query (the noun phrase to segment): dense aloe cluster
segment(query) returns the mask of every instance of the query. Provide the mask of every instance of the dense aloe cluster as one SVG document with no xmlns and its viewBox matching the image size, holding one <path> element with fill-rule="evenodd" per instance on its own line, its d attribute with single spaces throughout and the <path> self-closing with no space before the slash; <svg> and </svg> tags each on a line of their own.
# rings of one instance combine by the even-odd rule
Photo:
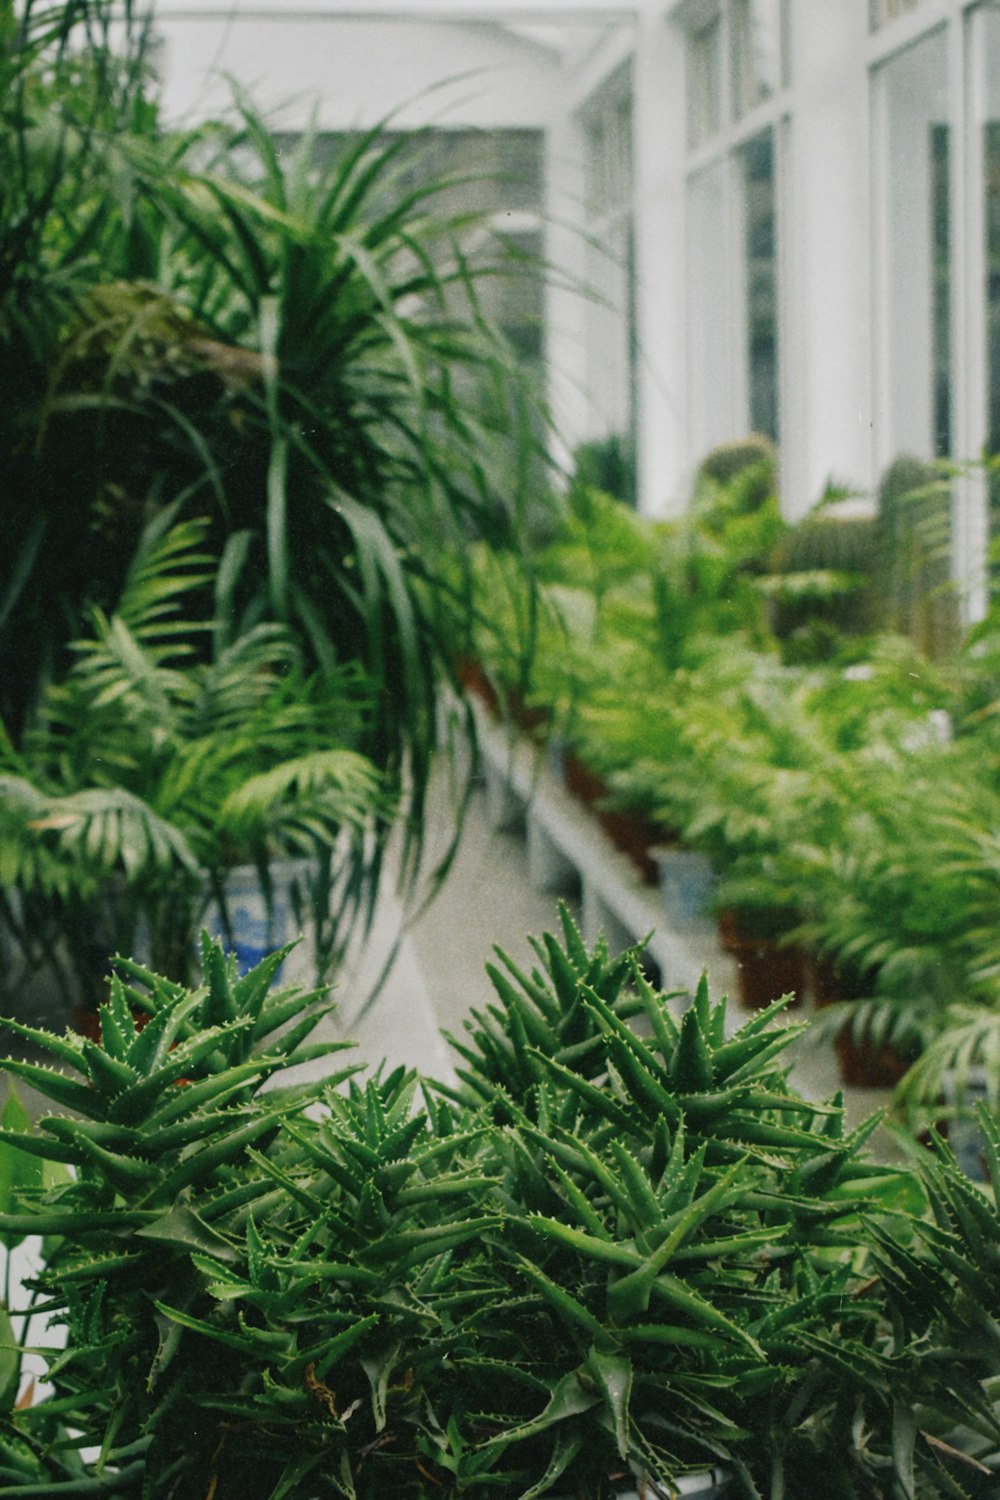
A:
<svg viewBox="0 0 1000 1500">
<path fill-rule="evenodd" d="M 646 984 L 630 960 L 587 949 L 567 918 L 562 942 L 546 935 L 533 973 L 494 970 L 498 1000 L 471 1021 L 456 1089 L 422 1082 L 402 1069 L 361 1080 L 349 1065 L 317 1085 L 273 1079 L 281 1069 L 328 1049 L 307 1041 L 327 1002 L 269 988 L 277 959 L 239 980 L 219 949 L 205 945 L 205 983 L 188 991 L 128 965 L 102 1013 L 102 1042 L 27 1032 L 57 1066 L 11 1061 L 7 1068 L 69 1111 L 5 1133 L 3 1182 L 20 1184 L 20 1202 L 0 1214 L 0 1235 L 48 1235 L 34 1306 L 67 1325 L 67 1348 L 50 1359 L 51 1396 L 27 1405 L 16 1372 L 8 1375 L 0 1447 L 2 1495 L 116 1494 L 186 1500 L 269 1497 L 606 1494 L 616 1477 L 724 1466 L 742 1496 L 929 1496 L 989 1493 L 1000 1426 L 990 1396 L 1000 1365 L 994 1268 L 1000 1237 L 996 1207 L 940 1153 L 911 1174 L 876 1166 L 864 1150 L 870 1126 L 845 1136 L 839 1103 L 809 1104 L 790 1088 L 780 1054 L 796 1031 L 758 1015 L 733 1036 L 703 985 L 683 1015 Z M 72 1175 L 29 1170 L 39 1158 L 68 1164 Z"/>
</svg>

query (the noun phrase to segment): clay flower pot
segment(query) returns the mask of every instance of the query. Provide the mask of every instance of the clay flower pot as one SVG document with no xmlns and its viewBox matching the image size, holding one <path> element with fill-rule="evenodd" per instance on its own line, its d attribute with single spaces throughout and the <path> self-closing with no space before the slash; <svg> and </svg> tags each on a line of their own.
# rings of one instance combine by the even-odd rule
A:
<svg viewBox="0 0 1000 1500">
<path fill-rule="evenodd" d="M 777 913 L 767 916 L 756 912 L 751 920 L 743 912 L 724 908 L 718 915 L 720 946 L 736 960 L 738 979 L 738 999 L 745 1009 L 761 1009 L 788 992 L 794 995 L 794 1005 L 801 1005 L 806 987 L 806 966 L 804 953 L 798 946 L 784 942 Z"/>
</svg>

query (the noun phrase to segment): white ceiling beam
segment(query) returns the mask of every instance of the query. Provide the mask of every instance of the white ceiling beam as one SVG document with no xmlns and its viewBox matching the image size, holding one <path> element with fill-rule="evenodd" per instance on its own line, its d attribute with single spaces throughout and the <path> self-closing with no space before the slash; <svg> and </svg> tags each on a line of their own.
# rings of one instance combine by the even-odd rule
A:
<svg viewBox="0 0 1000 1500">
<path fill-rule="evenodd" d="M 471 0 L 413 0 L 407 5 L 394 0 L 362 6 L 353 0 L 244 0 L 159 0 L 155 11 L 174 15 L 236 18 L 243 16 L 266 14 L 273 19 L 306 16 L 312 19 L 322 16 L 357 21 L 401 21 L 428 20 L 442 22 L 473 21 L 479 23 L 555 26 L 607 22 L 612 23 L 633 17 L 647 6 L 640 0 L 630 3 L 625 0 L 551 0 L 546 4 L 536 0 L 506 0 L 501 9 Z"/>
</svg>

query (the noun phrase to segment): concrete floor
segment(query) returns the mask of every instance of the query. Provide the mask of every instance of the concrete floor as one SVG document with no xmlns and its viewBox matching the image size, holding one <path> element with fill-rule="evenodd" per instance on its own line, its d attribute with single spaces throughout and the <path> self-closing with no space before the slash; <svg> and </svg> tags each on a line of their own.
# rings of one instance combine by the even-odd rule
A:
<svg viewBox="0 0 1000 1500">
<path fill-rule="evenodd" d="M 391 888 L 384 890 L 379 918 L 364 955 L 343 970 L 333 990 L 340 999 L 337 1016 L 339 1033 L 355 1040 L 367 1061 L 405 1062 L 438 1077 L 451 1078 L 451 1057 L 440 1031 L 460 1036 L 469 1013 L 495 998 L 485 965 L 496 960 L 495 947 L 503 949 L 521 966 L 533 960 L 528 936 L 559 930 L 558 897 L 532 888 L 523 839 L 518 833 L 493 829 L 482 791 L 477 788 L 467 806 L 457 853 L 436 895 L 407 919 Z M 431 790 L 429 869 L 444 856 L 456 826 L 456 802 L 444 773 Z M 394 943 L 400 944 L 394 963 L 378 994 L 371 998 L 371 987 Z"/>
</svg>

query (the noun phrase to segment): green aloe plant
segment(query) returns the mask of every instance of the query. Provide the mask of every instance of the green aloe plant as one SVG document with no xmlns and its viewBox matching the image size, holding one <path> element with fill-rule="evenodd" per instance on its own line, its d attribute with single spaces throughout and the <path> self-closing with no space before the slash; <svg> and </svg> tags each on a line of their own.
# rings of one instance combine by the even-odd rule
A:
<svg viewBox="0 0 1000 1500">
<path fill-rule="evenodd" d="M 606 1496 L 613 1475 L 673 1476 L 722 1464 L 738 1496 L 924 1497 L 990 1494 L 997 1468 L 996 1205 L 959 1173 L 945 1146 L 903 1171 L 874 1162 L 865 1145 L 875 1122 L 845 1134 L 841 1103 L 813 1104 L 791 1090 L 781 1055 L 795 1031 L 762 1014 L 733 1034 L 703 985 L 686 1009 L 645 985 L 630 960 L 588 951 L 567 918 L 561 939 L 543 938 L 533 972 L 497 967 L 498 1003 L 473 1021 L 457 1090 L 422 1083 L 406 1071 L 282 1084 L 280 1069 L 331 1050 L 307 1041 L 327 1002 L 268 988 L 281 955 L 239 981 L 219 949 L 205 945 L 205 982 L 192 992 L 129 963 L 114 983 L 98 1043 L 19 1028 L 56 1066 L 11 1060 L 7 1070 L 54 1101 L 33 1132 L 9 1115 L 0 1138 L 0 1235 L 49 1235 L 42 1268 L 10 1315 L 47 1314 L 67 1324 L 66 1349 L 49 1353 L 48 1396 L 30 1405 L 7 1355 L 0 1477 L 8 1495 L 249 1496 L 480 1494 Z M 72 1177 L 45 1181 L 20 1166 L 34 1160 L 64 1162 Z M 984 1115 L 985 1146 L 996 1166 L 1000 1135 Z"/>
<path fill-rule="evenodd" d="M 917 1276 L 937 1281 L 944 1244 L 972 1346 L 982 1353 L 989 1301 L 980 1302 L 998 1219 L 948 1155 L 915 1163 L 927 1189 L 874 1163 L 863 1148 L 874 1121 L 847 1137 L 837 1101 L 823 1108 L 790 1091 L 781 1053 L 801 1027 L 777 1030 L 762 1016 L 730 1035 L 723 1003 L 711 1008 L 704 987 L 678 1022 L 636 974 L 630 983 L 600 952 L 589 955 L 567 923 L 565 951 L 548 938 L 535 971 L 496 976 L 504 1002 L 472 1022 L 473 1043 L 462 1047 L 464 1086 L 514 1125 L 506 1137 L 512 1219 L 497 1243 L 515 1286 L 535 1288 L 551 1318 L 536 1346 L 545 1351 L 552 1405 L 512 1435 L 525 1437 L 546 1423 L 558 1437 L 538 1493 L 593 1449 L 595 1420 L 618 1445 L 619 1457 L 670 1474 L 697 1454 L 739 1472 L 747 1493 L 879 1494 L 883 1471 L 905 1494 L 962 1494 L 980 1459 L 949 1473 L 946 1408 L 982 1433 L 995 1423 L 988 1392 L 967 1370 L 950 1370 L 947 1394 L 930 1389 L 917 1351 L 928 1337 L 955 1349 L 946 1321 L 930 1332 L 930 1303 L 914 1288 Z M 821 1459 L 836 1466 L 826 1489 L 815 1473 Z M 867 1436 L 859 1446 L 856 1423 L 863 1404 Z M 986 1137 L 995 1152 L 998 1132 L 990 1124 Z M 873 1303 L 862 1290 L 880 1285 Z"/>
<path fill-rule="evenodd" d="M 153 1461 L 165 1485 L 177 1458 L 169 1447 L 198 1427 L 198 1396 L 228 1364 L 241 1335 L 219 1344 L 201 1343 L 205 1379 L 193 1385 L 187 1360 L 176 1360 L 182 1323 L 157 1312 L 157 1303 L 176 1309 L 178 1321 L 212 1305 L 203 1292 L 193 1294 L 191 1255 L 211 1253 L 233 1261 L 237 1224 L 253 1243 L 253 1215 L 266 1212 L 276 1186 L 253 1167 L 250 1152 L 272 1141 L 283 1117 L 304 1107 L 301 1097 L 257 1094 L 257 1085 L 285 1066 L 338 1051 L 343 1043 L 308 1045 L 307 1038 L 329 1006 L 321 994 L 268 993 L 281 953 L 240 981 L 219 948 L 205 947 L 206 987 L 192 993 L 132 965 L 129 980 L 116 980 L 101 1018 L 101 1042 L 38 1036 L 29 1026 L 16 1029 L 48 1050 L 54 1067 L 9 1060 L 8 1071 L 37 1087 L 70 1115 L 47 1117 L 40 1135 L 6 1131 L 7 1149 L 70 1164 L 75 1174 L 52 1192 L 46 1214 L 8 1215 L 3 1231 L 59 1235 L 31 1305 L 37 1313 L 60 1308 L 68 1326 L 68 1346 L 48 1371 L 60 1396 L 33 1409 L 18 1432 L 11 1423 L 1 1445 L 4 1487 L 11 1493 L 71 1493 L 88 1472 L 94 1479 L 83 1491 L 145 1493 L 142 1475 Z M 88 1464 L 73 1449 L 57 1452 L 69 1408 L 83 1421 L 84 1442 L 95 1441 L 100 1455 Z M 150 1432 L 141 1431 L 135 1413 L 146 1405 L 159 1411 L 162 1421 Z"/>
</svg>

